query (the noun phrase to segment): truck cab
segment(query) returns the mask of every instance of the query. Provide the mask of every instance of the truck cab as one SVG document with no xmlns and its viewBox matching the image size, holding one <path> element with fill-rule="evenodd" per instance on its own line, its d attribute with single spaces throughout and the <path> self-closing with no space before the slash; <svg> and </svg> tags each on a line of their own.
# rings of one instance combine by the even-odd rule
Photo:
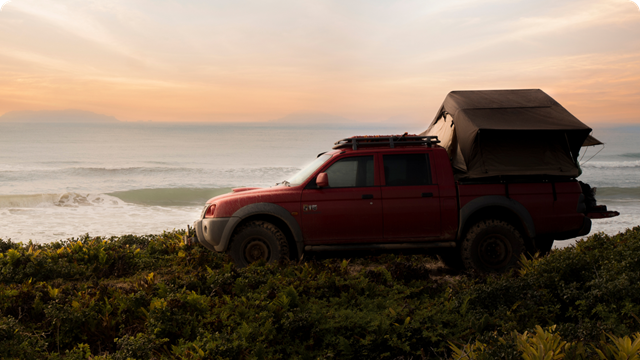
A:
<svg viewBox="0 0 640 360">
<path fill-rule="evenodd" d="M 315 161 L 290 179 L 267 189 L 246 188 L 234 189 L 233 193 L 216 197 L 208 201 L 200 218 L 194 225 L 199 242 L 213 251 L 227 252 L 242 266 L 258 259 L 249 257 L 252 253 L 267 261 L 289 258 L 300 258 L 305 252 L 375 248 L 383 249 L 456 246 L 452 241 L 457 225 L 456 189 L 445 150 L 437 145 L 437 138 L 431 137 L 374 136 L 343 139 L 337 143 L 333 150 L 320 154 Z M 241 228 L 262 228 L 264 233 L 271 232 L 271 241 L 258 237 L 235 252 L 233 244 L 240 241 L 236 236 Z M 254 251 L 246 250 L 253 243 Z"/>
</svg>

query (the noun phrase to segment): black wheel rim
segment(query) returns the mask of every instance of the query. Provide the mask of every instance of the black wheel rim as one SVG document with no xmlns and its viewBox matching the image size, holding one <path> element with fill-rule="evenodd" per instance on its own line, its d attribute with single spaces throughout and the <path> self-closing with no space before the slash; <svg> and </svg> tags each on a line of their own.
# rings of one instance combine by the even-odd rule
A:
<svg viewBox="0 0 640 360">
<path fill-rule="evenodd" d="M 481 262 L 487 267 L 493 269 L 501 269 L 509 263 L 512 255 L 512 251 L 510 243 L 506 237 L 498 234 L 492 234 L 482 239 L 478 248 L 478 252 Z"/>
<path fill-rule="evenodd" d="M 269 248 L 264 240 L 260 238 L 250 238 L 245 248 L 244 253 L 245 258 L 248 263 L 252 263 L 257 261 L 262 260 L 268 261 L 270 254 Z"/>
</svg>

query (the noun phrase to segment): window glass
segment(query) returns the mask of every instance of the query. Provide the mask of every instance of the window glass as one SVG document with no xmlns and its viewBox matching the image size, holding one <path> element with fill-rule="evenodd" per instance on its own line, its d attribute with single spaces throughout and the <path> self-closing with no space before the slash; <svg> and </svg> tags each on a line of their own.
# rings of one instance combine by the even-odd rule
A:
<svg viewBox="0 0 640 360">
<path fill-rule="evenodd" d="M 373 156 L 362 156 L 358 157 L 351 157 L 339 160 L 328 168 L 325 172 L 327 173 L 329 182 L 329 187 L 333 188 L 350 187 L 359 187 L 374 186 L 374 165 Z"/>
<path fill-rule="evenodd" d="M 427 185 L 431 184 L 431 177 L 428 154 L 405 154 L 383 155 L 383 159 L 385 179 L 386 186 L 404 186 Z"/>
<path fill-rule="evenodd" d="M 291 186 L 301 185 L 308 177 L 326 162 L 332 157 L 328 154 L 323 154 L 316 158 L 316 160 L 314 161 L 299 172 L 294 176 L 288 180 Z"/>
</svg>

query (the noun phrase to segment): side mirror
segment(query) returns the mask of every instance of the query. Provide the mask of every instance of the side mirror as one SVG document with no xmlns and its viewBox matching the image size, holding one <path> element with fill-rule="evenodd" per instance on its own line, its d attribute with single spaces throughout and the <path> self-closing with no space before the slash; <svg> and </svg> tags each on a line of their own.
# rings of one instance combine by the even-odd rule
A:
<svg viewBox="0 0 640 360">
<path fill-rule="evenodd" d="M 316 179 L 316 183 L 319 188 L 323 187 L 327 187 L 329 184 L 328 177 L 327 173 L 323 173 L 325 172 L 318 174 L 317 178 Z"/>
</svg>

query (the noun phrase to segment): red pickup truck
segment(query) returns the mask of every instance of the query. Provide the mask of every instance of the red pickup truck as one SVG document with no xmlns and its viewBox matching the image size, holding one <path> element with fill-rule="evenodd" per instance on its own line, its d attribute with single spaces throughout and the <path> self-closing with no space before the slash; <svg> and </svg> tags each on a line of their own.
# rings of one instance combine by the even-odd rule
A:
<svg viewBox="0 0 640 360">
<path fill-rule="evenodd" d="M 461 148 L 448 151 L 435 136 L 426 134 L 405 136 L 367 136 L 347 138 L 337 142 L 333 150 L 319 155 L 316 160 L 293 177 L 271 188 L 241 188 L 209 200 L 194 225 L 199 243 L 214 251 L 228 253 L 239 267 L 259 260 L 272 261 L 302 258 L 305 253 L 363 249 L 393 250 L 443 248 L 446 262 L 460 264 L 467 268 L 485 272 L 502 271 L 515 265 L 523 252 L 548 252 L 555 241 L 589 234 L 592 218 L 610 217 L 618 214 L 595 204 L 590 188 L 575 180 L 577 162 L 564 164 L 558 157 L 562 153 L 575 160 L 571 146 L 557 148 L 559 152 L 546 162 L 551 170 L 520 174 L 509 172 L 509 168 L 529 169 L 540 161 L 533 152 L 511 165 L 508 159 L 493 167 L 487 164 L 498 140 L 492 141 L 479 160 L 465 154 L 462 136 L 457 137 Z M 462 120 L 462 113 L 452 114 L 442 109 L 434 124 L 446 120 L 448 115 Z M 526 143 L 531 135 L 530 131 L 509 136 L 507 142 L 525 136 L 517 142 Z M 452 157 L 452 152 L 462 158 L 465 170 L 454 165 L 462 159 Z M 591 129 L 578 138 L 581 146 Z M 547 158 L 551 144 L 539 155 Z M 493 136 L 489 130 L 478 142 Z M 507 154 L 519 156 L 515 148 Z M 464 122 L 460 120 L 458 127 L 464 129 Z M 509 173 L 497 176 L 495 171 Z"/>
</svg>

